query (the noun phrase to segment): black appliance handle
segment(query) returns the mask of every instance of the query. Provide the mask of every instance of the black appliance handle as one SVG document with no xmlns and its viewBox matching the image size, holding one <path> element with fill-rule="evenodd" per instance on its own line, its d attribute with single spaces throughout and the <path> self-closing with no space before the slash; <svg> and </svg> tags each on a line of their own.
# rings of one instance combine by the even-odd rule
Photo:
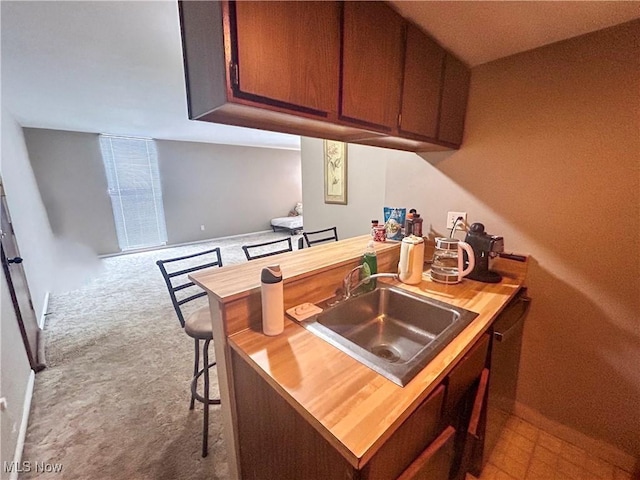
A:
<svg viewBox="0 0 640 480">
<path fill-rule="evenodd" d="M 498 255 L 499 257 L 507 259 L 512 260 L 523 262 L 525 262 L 527 258 L 526 256 L 517 254 L 500 252 Z"/>
<path fill-rule="evenodd" d="M 528 312 L 530 306 L 531 298 L 525 295 L 521 295 L 512 301 L 512 302 L 507 308 L 513 309 L 517 306 L 521 306 L 522 310 L 514 321 L 503 331 L 494 331 L 493 334 L 494 340 L 501 342 L 507 341 L 510 335 L 517 330 L 518 326 L 522 323 Z"/>
</svg>

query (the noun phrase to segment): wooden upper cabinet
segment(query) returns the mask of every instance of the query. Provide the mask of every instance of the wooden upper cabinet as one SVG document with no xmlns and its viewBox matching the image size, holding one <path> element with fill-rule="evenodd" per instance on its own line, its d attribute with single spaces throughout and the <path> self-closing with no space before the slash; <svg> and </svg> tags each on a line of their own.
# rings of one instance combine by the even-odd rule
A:
<svg viewBox="0 0 640 480">
<path fill-rule="evenodd" d="M 445 60 L 442 97 L 438 140 L 456 145 L 460 145 L 462 143 L 470 80 L 470 70 L 460 61 L 453 56 L 446 53 Z"/>
<path fill-rule="evenodd" d="M 434 139 L 437 137 L 437 133 L 442 75 L 445 51 L 416 26 L 410 24 L 407 28 L 405 54 L 404 77 L 402 95 L 400 130 Z"/>
<path fill-rule="evenodd" d="M 461 144 L 470 73 L 464 65 L 443 51 L 415 26 L 406 21 L 385 2 L 357 1 L 202 1 L 178 1 L 187 92 L 188 115 L 191 119 L 419 152 L 446 150 Z"/>
<path fill-rule="evenodd" d="M 382 2 L 350 1 L 344 3 L 343 20 L 341 117 L 385 130 L 391 130 L 397 127 L 402 83 L 403 47 L 403 31 L 405 22 L 395 11 Z"/>
<path fill-rule="evenodd" d="M 257 101 L 274 101 L 289 104 L 294 108 L 309 109 L 320 113 L 337 112 L 338 102 L 340 51 L 340 5 L 336 2 L 239 1 L 229 3 L 232 41 L 232 62 L 237 63 L 237 72 L 231 71 L 234 94 L 260 97 Z"/>
</svg>

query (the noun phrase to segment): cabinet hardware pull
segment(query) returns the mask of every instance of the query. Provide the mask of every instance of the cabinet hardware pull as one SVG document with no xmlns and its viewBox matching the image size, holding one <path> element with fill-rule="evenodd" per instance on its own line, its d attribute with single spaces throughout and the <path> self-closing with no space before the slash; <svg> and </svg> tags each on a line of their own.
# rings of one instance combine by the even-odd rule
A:
<svg viewBox="0 0 640 480">
<path fill-rule="evenodd" d="M 239 87 L 239 73 L 238 64 L 236 63 L 230 63 L 229 67 L 230 69 L 230 74 L 232 85 L 235 87 Z"/>
</svg>

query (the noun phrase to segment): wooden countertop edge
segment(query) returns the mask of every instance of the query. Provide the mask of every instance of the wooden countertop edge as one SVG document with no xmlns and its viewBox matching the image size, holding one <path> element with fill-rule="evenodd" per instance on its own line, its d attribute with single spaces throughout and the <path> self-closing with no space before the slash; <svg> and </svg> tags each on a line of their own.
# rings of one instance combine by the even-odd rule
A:
<svg viewBox="0 0 640 480">
<path fill-rule="evenodd" d="M 369 239 L 370 235 L 363 235 L 338 242 L 329 243 L 284 253 L 243 263 L 205 270 L 191 274 L 189 278 L 219 302 L 225 304 L 248 296 L 260 288 L 260 273 L 263 267 L 280 263 L 282 269 L 284 286 L 290 282 L 303 279 L 350 263 L 360 258 Z M 400 242 L 394 242 L 374 243 L 377 252 L 400 247 Z M 232 282 L 236 282 L 235 287 L 228 287 Z M 343 250 L 346 245 L 348 250 Z"/>
<path fill-rule="evenodd" d="M 475 312 L 479 314 L 474 321 L 405 387 L 382 385 L 383 389 L 397 389 L 397 392 L 380 393 L 379 398 L 401 398 L 395 403 L 402 411 L 389 422 L 383 422 L 386 426 L 370 436 L 368 441 L 361 440 L 367 436 L 356 435 L 357 441 L 350 437 L 349 432 L 356 430 L 352 419 L 346 422 L 347 426 L 338 422 L 334 425 L 326 425 L 296 399 L 295 393 L 288 390 L 247 351 L 242 347 L 253 337 L 259 341 L 258 332 L 243 331 L 229 337 L 229 343 L 260 375 L 328 441 L 355 467 L 362 468 L 405 419 L 411 414 L 449 372 L 458 361 L 489 327 L 495 318 L 523 285 L 526 272 L 526 264 L 516 273 L 508 272 L 506 285 L 496 287 L 484 284 L 477 284 L 481 295 L 486 294 L 487 298 Z M 473 310 L 464 304 L 471 300 L 452 301 L 449 286 L 436 285 L 423 282 L 420 286 L 415 287 L 399 285 L 409 290 Z M 287 328 L 287 335 L 314 335 L 295 323 L 295 328 Z M 345 354 L 344 362 L 351 362 L 349 369 L 368 368 Z M 316 336 L 318 348 L 336 349 Z M 500 295 L 505 298 L 496 301 L 491 295 Z M 488 311 L 486 303 L 493 306 Z M 435 291 L 428 291 L 431 285 Z"/>
<path fill-rule="evenodd" d="M 316 275 L 329 270 L 352 262 L 354 258 L 349 259 L 325 265 L 318 266 L 312 270 L 297 274 L 286 276 L 283 271 L 283 285 L 285 288 L 288 283 L 296 280 L 300 280 L 308 277 Z M 255 285 L 245 290 L 239 291 L 233 294 L 229 294 L 223 297 L 218 296 L 216 293 L 210 291 L 220 303 L 228 303 L 248 296 L 252 293 L 259 290 L 262 287 L 258 281 Z M 277 264 L 273 259 L 277 256 L 273 256 L 270 262 L 262 262 L 260 265 L 260 269 L 270 265 Z"/>
</svg>

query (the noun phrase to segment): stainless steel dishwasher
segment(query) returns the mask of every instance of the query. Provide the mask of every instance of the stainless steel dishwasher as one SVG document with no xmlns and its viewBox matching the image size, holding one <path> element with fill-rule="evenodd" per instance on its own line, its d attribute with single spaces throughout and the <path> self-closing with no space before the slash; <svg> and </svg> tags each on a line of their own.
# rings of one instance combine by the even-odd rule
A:
<svg viewBox="0 0 640 480">
<path fill-rule="evenodd" d="M 482 457 L 482 466 L 486 464 L 505 424 L 514 409 L 524 323 L 528 312 L 531 300 L 527 295 L 527 289 L 523 287 L 499 315 L 492 325 L 492 346 L 490 360 L 490 375 L 484 450 Z"/>
</svg>

